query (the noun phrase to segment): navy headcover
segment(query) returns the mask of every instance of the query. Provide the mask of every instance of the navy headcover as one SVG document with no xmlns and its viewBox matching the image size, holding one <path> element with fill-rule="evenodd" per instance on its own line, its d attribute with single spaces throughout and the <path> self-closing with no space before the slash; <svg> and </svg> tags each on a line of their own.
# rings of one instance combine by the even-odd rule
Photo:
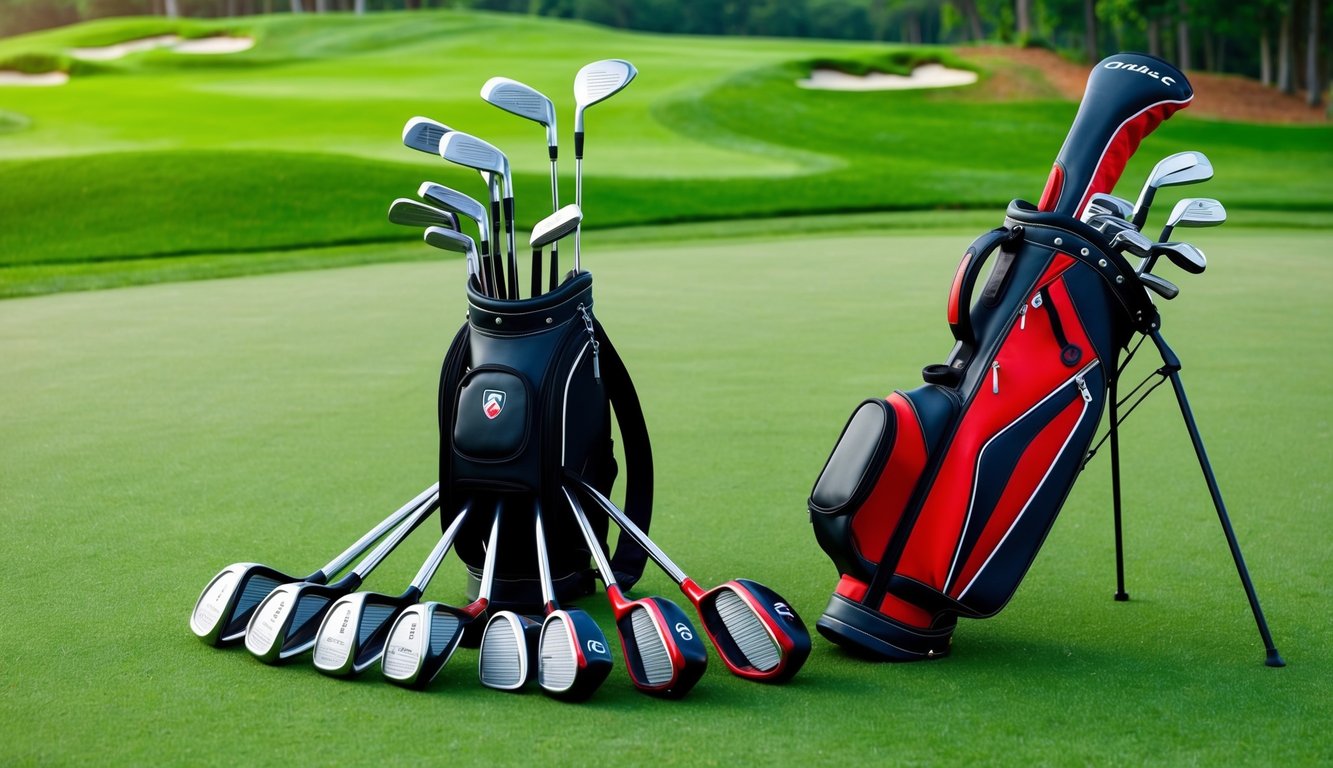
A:
<svg viewBox="0 0 1333 768">
<path fill-rule="evenodd" d="M 1137 53 L 1119 53 L 1102 60 L 1091 73 L 1077 114 L 1053 167 L 1038 206 L 1040 210 L 1078 217 L 1092 194 L 1111 191 L 1140 142 L 1162 122 L 1193 100 L 1193 89 L 1182 73 L 1168 62 L 1153 56 Z"/>
</svg>

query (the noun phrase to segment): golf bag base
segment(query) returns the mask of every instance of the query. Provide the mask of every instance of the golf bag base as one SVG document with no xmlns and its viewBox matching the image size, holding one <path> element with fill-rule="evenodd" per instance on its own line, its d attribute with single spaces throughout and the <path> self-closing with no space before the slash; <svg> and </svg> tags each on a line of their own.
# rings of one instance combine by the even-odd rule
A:
<svg viewBox="0 0 1333 768">
<path fill-rule="evenodd" d="M 832 596 L 828 605 L 816 625 L 821 635 L 855 655 L 894 661 L 913 661 L 942 658 L 950 653 L 956 616 L 949 614 L 940 615 L 940 626 L 921 628 L 896 620 L 888 614 L 861 604 L 854 598 L 837 591 Z M 845 579 L 839 586 L 839 590 L 858 583 Z M 861 584 L 853 592 L 863 592 L 865 585 Z"/>
<path fill-rule="evenodd" d="M 587 544 L 569 512 L 561 488 L 572 474 L 608 495 L 620 473 L 611 436 L 613 411 L 622 438 L 625 463 L 625 512 L 643 529 L 650 527 L 652 497 L 652 457 L 643 415 L 632 382 L 612 343 L 593 315 L 592 274 L 583 271 L 544 295 L 522 300 L 500 300 L 482 294 L 473 280 L 468 285 L 468 320 L 455 337 L 442 366 L 439 401 L 441 506 L 446 526 L 465 503 L 483 514 L 470 514 L 457 535 L 455 549 L 468 568 L 468 598 L 478 598 L 493 510 L 504 509 L 489 603 L 493 608 L 538 615 L 543 609 L 534 532 L 534 511 L 541 508 L 556 600 L 563 603 L 594 592 L 595 582 Z M 622 537 L 611 560 L 617 578 L 627 588 L 641 577 L 647 553 Z M 604 518 L 591 521 L 597 534 L 605 542 L 610 525 Z"/>
</svg>

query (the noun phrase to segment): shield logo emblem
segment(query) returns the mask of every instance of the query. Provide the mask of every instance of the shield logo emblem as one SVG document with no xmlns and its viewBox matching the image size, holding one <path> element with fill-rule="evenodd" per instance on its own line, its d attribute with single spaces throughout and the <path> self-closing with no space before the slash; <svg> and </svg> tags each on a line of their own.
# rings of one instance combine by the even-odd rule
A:
<svg viewBox="0 0 1333 768">
<path fill-rule="evenodd" d="M 498 390 L 485 390 L 483 394 L 482 410 L 488 419 L 492 420 L 498 417 L 503 410 L 507 395 L 504 391 Z"/>
</svg>

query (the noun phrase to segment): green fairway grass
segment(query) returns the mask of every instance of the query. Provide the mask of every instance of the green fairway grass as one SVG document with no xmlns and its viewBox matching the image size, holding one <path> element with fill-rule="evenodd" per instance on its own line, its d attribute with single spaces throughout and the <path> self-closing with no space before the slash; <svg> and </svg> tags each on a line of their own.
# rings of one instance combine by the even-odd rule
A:
<svg viewBox="0 0 1333 768">
<path fill-rule="evenodd" d="M 435 478 L 438 361 L 464 314 L 461 260 L 438 259 L 13 299 L 0 303 L 0 519 L 5 520 L 5 589 L 0 604 L 0 763 L 7 765 L 549 764 L 554 765 L 1329 765 L 1330 702 L 1329 400 L 1333 371 L 1322 341 L 1332 319 L 1324 288 L 1333 278 L 1321 231 L 1221 229 L 1190 233 L 1210 257 L 1205 275 L 1158 270 L 1182 286 L 1181 298 L 1163 305 L 1164 332 L 1184 361 L 1183 376 L 1286 669 L 1269 669 L 1171 395 L 1160 389 L 1124 426 L 1128 603 L 1115 603 L 1107 460 L 1097 457 L 1077 485 L 1023 585 L 997 618 L 959 623 L 951 658 L 906 666 L 853 660 L 817 636 L 808 665 L 788 686 L 753 685 L 728 675 L 712 650 L 708 674 L 684 701 L 653 700 L 632 690 L 620 658 L 606 686 L 582 706 L 485 690 L 476 682 L 476 651 L 463 648 L 426 693 L 396 689 L 370 673 L 350 683 L 318 675 L 305 657 L 282 669 L 263 666 L 238 649 L 210 649 L 191 635 L 186 618 L 204 583 L 226 563 L 251 560 L 306 573 Z M 709 236 L 639 243 L 596 231 L 585 236 L 584 264 L 595 273 L 596 309 L 638 383 L 658 465 L 653 537 L 704 585 L 749 576 L 783 593 L 812 629 L 837 579 L 808 526 L 805 499 L 846 418 L 861 399 L 917 385 L 920 368 L 949 352 L 944 300 L 960 253 L 987 224 L 944 230 L 844 226 L 841 233 Z M 366 585 L 375 591 L 400 592 L 435 537 L 417 534 Z M 449 559 L 426 596 L 456 603 L 463 599 L 461 568 Z M 634 595 L 680 595 L 664 574 L 650 568 Z M 580 602 L 609 630 L 609 610 L 600 594 Z"/>
<path fill-rule="evenodd" d="M 218 20 L 113 19 L 0 40 L 0 67 L 68 69 L 73 79 L 59 88 L 0 87 L 0 296 L 171 279 L 274 270 L 269 252 L 283 250 L 282 269 L 325 267 L 319 247 L 401 242 L 404 235 L 384 221 L 387 204 L 429 178 L 481 197 L 485 191 L 474 174 L 401 147 L 403 121 L 420 113 L 491 141 L 508 153 L 515 168 L 519 223 L 526 229 L 549 210 L 547 159 L 541 127 L 484 104 L 477 95 L 486 78 L 500 74 L 525 81 L 556 99 L 561 129 L 563 201 L 572 200 L 572 78 L 581 65 L 598 57 L 628 57 L 641 73 L 626 91 L 588 111 L 585 208 L 587 229 L 710 220 L 773 219 L 777 228 L 794 215 L 998 208 L 1014 197 L 1036 198 L 1076 111 L 1076 103 L 1047 97 L 1000 103 L 987 87 L 996 77 L 1041 78 L 999 63 L 974 86 L 925 91 L 839 92 L 807 90 L 795 85 L 820 60 L 839 60 L 852 70 L 894 55 L 934 58 L 963 67 L 954 51 L 939 49 L 807 40 L 669 36 L 627 33 L 569 21 L 448 10 L 406 13 L 281 15 Z M 1145 140 L 1117 191 L 1130 198 L 1155 160 L 1172 151 L 1201 149 L 1218 170 L 1207 190 L 1237 214 L 1300 214 L 1333 227 L 1333 127 L 1240 125 L 1197 118 L 1185 110 Z M 226 34 L 254 37 L 255 47 L 237 54 L 192 56 L 159 49 L 100 63 L 72 60 L 68 50 L 172 32 L 190 37 Z M 71 279 L 71 273 L 96 273 L 97 280 Z"/>
</svg>

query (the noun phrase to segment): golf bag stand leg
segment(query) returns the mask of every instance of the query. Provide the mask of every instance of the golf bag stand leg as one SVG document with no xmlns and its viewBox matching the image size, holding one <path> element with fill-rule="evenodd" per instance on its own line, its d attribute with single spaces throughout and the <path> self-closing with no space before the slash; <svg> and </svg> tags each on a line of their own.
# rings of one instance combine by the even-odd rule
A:
<svg viewBox="0 0 1333 768">
<path fill-rule="evenodd" d="M 1166 343 L 1159 330 L 1153 330 L 1150 336 L 1160 353 L 1164 363 L 1163 372 L 1170 380 L 1197 457 L 1247 597 L 1266 651 L 1265 665 L 1272 667 L 1284 667 L 1285 663 L 1275 646 L 1231 524 L 1217 483 L 1183 387 L 1179 374 L 1181 366 L 1179 359 Z"/>
<path fill-rule="evenodd" d="M 1110 457 L 1115 551 L 1116 582 L 1117 586 L 1114 599 L 1121 602 L 1130 600 L 1125 588 L 1122 525 L 1122 499 L 1121 492 L 1118 396 L 1119 371 L 1110 379 L 1108 393 Z"/>
</svg>

